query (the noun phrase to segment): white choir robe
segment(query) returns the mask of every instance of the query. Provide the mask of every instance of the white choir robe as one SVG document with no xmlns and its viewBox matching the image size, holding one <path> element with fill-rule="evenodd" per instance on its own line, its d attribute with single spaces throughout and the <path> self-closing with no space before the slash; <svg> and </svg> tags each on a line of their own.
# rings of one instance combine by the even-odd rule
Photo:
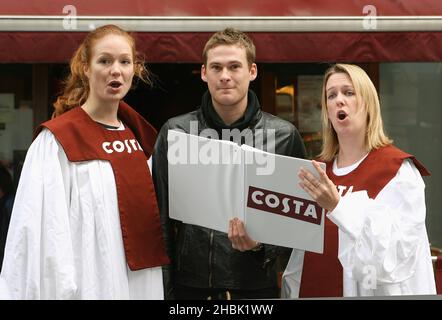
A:
<svg viewBox="0 0 442 320">
<path fill-rule="evenodd" d="M 108 161 L 99 160 L 74 163 L 69 162 L 63 149 L 50 131 L 45 128 L 34 141 L 28 151 L 21 175 L 11 219 L 0 281 L 0 297 L 16 299 L 163 299 L 163 282 L 161 266 L 131 272 L 126 262 L 121 229 L 115 181 L 111 165 Z"/>
<path fill-rule="evenodd" d="M 396 175 L 379 193 L 375 199 L 369 199 L 366 191 L 362 191 L 344 194 L 336 208 L 326 215 L 338 226 L 339 243 L 338 257 L 343 269 L 343 297 L 372 296 L 412 295 L 429 295 L 436 294 L 435 281 L 431 258 L 430 247 L 425 224 L 426 209 L 425 205 L 424 182 L 419 172 L 411 161 L 407 159 L 402 164 Z M 282 296 L 286 298 L 297 298 L 300 290 L 304 255 L 304 250 L 293 249 L 291 256 L 283 276 L 282 291 Z M 347 168 L 334 169 L 334 174 L 341 175 L 348 172 Z"/>
</svg>

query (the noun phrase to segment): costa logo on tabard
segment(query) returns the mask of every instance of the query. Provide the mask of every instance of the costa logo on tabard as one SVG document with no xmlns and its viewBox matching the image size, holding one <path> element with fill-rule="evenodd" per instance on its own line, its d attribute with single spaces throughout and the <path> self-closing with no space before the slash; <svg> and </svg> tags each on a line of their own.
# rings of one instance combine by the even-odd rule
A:
<svg viewBox="0 0 442 320">
<path fill-rule="evenodd" d="M 126 139 L 123 141 L 116 140 L 112 142 L 103 142 L 102 145 L 103 150 L 107 153 L 110 154 L 114 152 L 120 153 L 123 152 L 131 153 L 134 151 L 143 151 L 143 150 L 140 145 L 136 139 Z"/>
<path fill-rule="evenodd" d="M 322 219 L 323 210 L 316 202 L 268 190 L 249 186 L 247 207 L 259 210 L 285 216 L 288 217 L 319 225 Z"/>
</svg>

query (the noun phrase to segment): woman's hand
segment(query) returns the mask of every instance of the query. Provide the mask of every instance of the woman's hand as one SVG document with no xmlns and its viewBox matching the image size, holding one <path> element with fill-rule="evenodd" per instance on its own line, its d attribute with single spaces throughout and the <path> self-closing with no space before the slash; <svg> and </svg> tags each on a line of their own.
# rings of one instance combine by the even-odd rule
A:
<svg viewBox="0 0 442 320">
<path fill-rule="evenodd" d="M 229 221 L 228 237 L 232 244 L 232 248 L 233 248 L 242 252 L 256 248 L 260 243 L 250 238 L 245 229 L 243 222 L 237 218 L 234 218 Z"/>
<path fill-rule="evenodd" d="M 323 208 L 331 212 L 337 205 L 339 201 L 340 197 L 336 187 L 333 183 L 328 177 L 325 171 L 321 168 L 317 162 L 313 160 L 312 163 L 319 175 L 319 180 L 308 170 L 302 167 L 298 173 L 298 177 L 302 180 L 299 184 L 303 190 L 304 190 Z"/>
</svg>

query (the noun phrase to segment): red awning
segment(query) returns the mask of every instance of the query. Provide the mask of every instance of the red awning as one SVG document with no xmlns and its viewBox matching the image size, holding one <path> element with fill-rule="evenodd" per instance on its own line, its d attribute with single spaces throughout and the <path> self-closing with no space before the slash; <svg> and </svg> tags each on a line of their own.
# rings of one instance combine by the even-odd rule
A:
<svg viewBox="0 0 442 320">
<path fill-rule="evenodd" d="M 257 48 L 257 62 L 331 62 L 346 61 L 350 62 L 423 61 L 442 61 L 442 32 L 373 33 L 251 33 Z M 0 61 L 18 63 L 25 62 L 64 63 L 68 62 L 74 51 L 84 37 L 85 33 L 42 33 L 20 32 L 18 33 L 0 33 Z M 200 63 L 203 46 L 212 33 L 140 33 L 136 35 L 139 51 L 145 54 L 146 61 L 150 63 L 162 62 L 171 63 L 179 62 Z"/>
<path fill-rule="evenodd" d="M 387 16 L 403 16 L 442 15 L 442 1 L 438 0 L 373 0 L 369 1 L 351 0 L 338 1 L 332 0 L 315 0 L 311 1 L 299 0 L 212 0 L 208 1 L 194 0 L 127 0 L 123 1 L 101 0 L 79 0 L 75 1 L 57 0 L 29 0 L 25 1 L 9 0 L 1 0 L 0 5 L 0 15 L 63 15 L 63 8 L 70 3 L 75 6 L 78 15 L 114 16 L 359 16 L 364 14 L 363 10 L 366 5 L 372 5 L 376 7 L 378 15 Z"/>
<path fill-rule="evenodd" d="M 147 62 L 185 62 L 200 63 L 202 47 L 214 30 L 220 30 L 227 16 L 245 18 L 235 22 L 256 40 L 258 62 L 333 62 L 342 61 L 365 62 L 402 61 L 442 61 L 442 0 L 374 0 L 369 2 L 379 18 L 390 16 L 401 16 L 399 21 L 393 17 L 377 30 L 362 30 L 362 21 L 349 21 L 337 17 L 353 16 L 362 19 L 368 14 L 360 0 L 351 0 L 338 2 L 326 0 L 307 1 L 299 0 L 243 0 L 213 0 L 209 1 L 189 0 L 129 0 L 123 1 L 101 0 L 93 1 L 80 0 L 73 2 L 78 17 L 101 16 L 101 24 L 107 21 L 102 16 L 119 17 L 136 34 L 139 51 L 145 53 Z M 66 4 L 65 0 L 12 1 L 4 0 L 0 4 L 0 63 L 23 63 L 34 62 L 49 63 L 68 62 L 75 49 L 84 37 L 88 24 L 77 30 L 63 30 L 61 21 L 68 13 L 62 11 Z M 416 16 L 435 17 L 433 22 L 420 21 Z M 306 20 L 289 21 L 290 17 L 305 17 Z M 391 22 L 395 24 L 395 29 L 382 29 Z M 185 17 L 196 17 L 204 20 L 187 21 Z M 324 21 L 317 22 L 316 17 L 327 17 Z M 51 20 L 53 16 L 59 16 L 59 20 Z M 348 24 L 352 25 L 347 29 L 340 29 Z M 253 20 L 257 17 L 265 17 L 259 20 Z M 269 22 L 266 17 L 275 18 Z M 192 28 L 186 29 L 191 22 Z"/>
</svg>

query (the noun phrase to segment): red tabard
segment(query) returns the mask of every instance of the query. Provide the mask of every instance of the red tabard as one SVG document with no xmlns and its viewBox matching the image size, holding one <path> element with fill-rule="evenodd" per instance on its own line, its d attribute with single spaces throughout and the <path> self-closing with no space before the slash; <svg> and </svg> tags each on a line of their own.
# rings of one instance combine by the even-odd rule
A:
<svg viewBox="0 0 442 320">
<path fill-rule="evenodd" d="M 437 258 L 435 265 L 435 274 L 436 284 L 437 294 L 440 295 L 442 294 L 442 255 L 439 255 Z"/>
<path fill-rule="evenodd" d="M 336 186 L 340 186 L 345 187 L 344 194 L 351 187 L 353 187 L 352 191 L 366 190 L 370 198 L 374 199 L 377 195 L 386 185 L 389 181 L 395 177 L 404 159 L 410 158 L 422 175 L 430 175 L 424 166 L 411 155 L 406 153 L 391 145 L 371 151 L 355 170 L 344 176 L 337 176 L 333 174 L 332 168 L 333 162 L 328 162 L 326 171 L 328 176 Z M 320 254 L 309 252 L 305 253 L 300 292 L 299 297 L 343 297 L 343 272 L 342 267 L 338 259 L 338 227 L 327 218 L 325 224 L 324 247 L 324 254 Z"/>
<path fill-rule="evenodd" d="M 100 160 L 106 160 L 110 162 L 114 173 L 117 193 L 121 226 L 126 259 L 131 270 L 137 270 L 169 264 L 169 260 L 166 254 L 155 191 L 150 171 L 146 162 L 152 152 L 156 137 L 156 131 L 144 118 L 122 101 L 119 106 L 118 115 L 125 125 L 125 130 L 109 130 L 92 120 L 82 108 L 77 107 L 58 117 L 42 124 L 36 131 L 36 136 L 45 127 L 51 131 L 63 148 L 69 161 L 74 162 Z"/>
</svg>

